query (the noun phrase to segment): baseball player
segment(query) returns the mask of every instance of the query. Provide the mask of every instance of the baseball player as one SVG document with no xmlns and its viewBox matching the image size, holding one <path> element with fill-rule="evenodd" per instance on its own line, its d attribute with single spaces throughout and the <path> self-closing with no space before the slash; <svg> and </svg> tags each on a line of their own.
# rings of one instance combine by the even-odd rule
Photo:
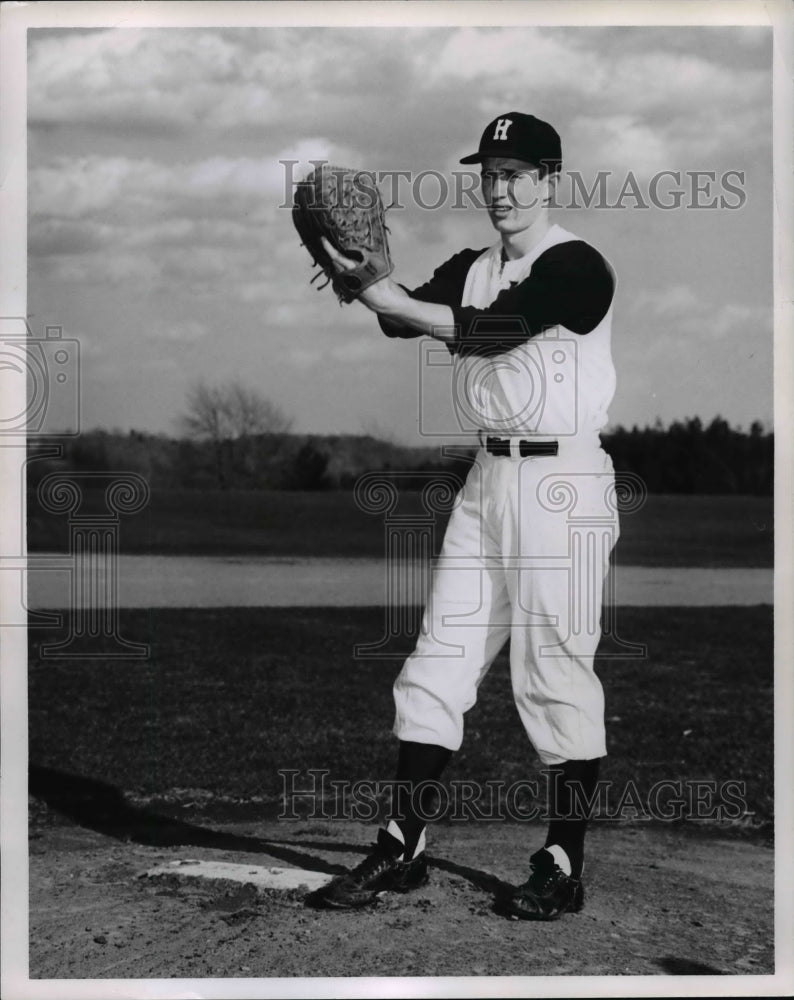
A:
<svg viewBox="0 0 794 1000">
<path fill-rule="evenodd" d="M 395 734 L 399 740 L 394 818 L 380 831 L 373 852 L 355 869 L 334 879 L 321 894 L 326 906 L 348 908 L 371 904 L 383 890 L 407 891 L 426 883 L 425 826 L 431 807 L 428 797 L 463 738 L 463 720 L 491 663 L 509 637 L 512 689 L 521 722 L 550 779 L 550 819 L 545 843 L 529 856 L 529 875 L 506 905 L 512 917 L 547 920 L 582 908 L 586 802 L 596 788 L 600 758 L 606 754 L 603 691 L 592 665 L 599 640 L 603 581 L 618 530 L 612 465 L 598 438 L 616 385 L 609 343 L 615 273 L 596 249 L 549 220 L 549 206 L 562 163 L 560 138 L 553 127 L 531 115 L 510 111 L 488 123 L 476 152 L 460 162 L 480 164 L 483 199 L 498 240 L 485 250 L 464 249 L 439 267 L 427 283 L 410 292 L 387 276 L 360 295 L 388 337 L 432 336 L 446 344 L 457 367 L 455 384 L 465 396 L 466 412 L 478 414 L 480 448 L 448 525 L 418 640 L 394 684 Z M 325 247 L 339 271 L 355 266 L 324 240 Z"/>
</svg>

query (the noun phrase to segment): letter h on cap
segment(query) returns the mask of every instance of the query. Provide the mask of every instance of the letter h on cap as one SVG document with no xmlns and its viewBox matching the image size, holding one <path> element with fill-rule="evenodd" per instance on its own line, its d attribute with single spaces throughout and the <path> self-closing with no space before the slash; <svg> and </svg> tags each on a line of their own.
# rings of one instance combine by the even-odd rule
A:
<svg viewBox="0 0 794 1000">
<path fill-rule="evenodd" d="M 512 120 L 508 118 L 501 118 L 497 121 L 492 139 L 503 141 L 507 140 L 507 133 L 508 129 L 512 124 Z"/>
</svg>

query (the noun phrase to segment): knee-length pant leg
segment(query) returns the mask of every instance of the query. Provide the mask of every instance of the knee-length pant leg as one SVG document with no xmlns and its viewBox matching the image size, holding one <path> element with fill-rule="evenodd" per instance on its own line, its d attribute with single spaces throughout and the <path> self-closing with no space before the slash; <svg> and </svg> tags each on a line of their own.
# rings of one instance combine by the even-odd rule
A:
<svg viewBox="0 0 794 1000">
<path fill-rule="evenodd" d="M 573 462 L 556 459 L 551 464 L 532 458 L 522 461 L 510 497 L 510 515 L 503 518 L 503 550 L 506 556 L 506 578 L 512 611 L 511 648 L 511 677 L 515 701 L 523 725 L 542 762 L 550 764 L 572 759 L 590 759 L 606 755 L 603 688 L 594 670 L 594 658 L 601 635 L 601 615 L 604 579 L 609 568 L 609 555 L 619 533 L 614 503 L 614 479 L 611 462 L 602 451 Z"/>
<path fill-rule="evenodd" d="M 460 748 L 463 737 L 463 715 L 476 701 L 478 686 L 510 633 L 512 614 L 499 548 L 502 541 L 488 529 L 490 506 L 497 500 L 488 481 L 489 469 L 478 462 L 472 467 L 458 503 L 450 518 L 441 552 L 433 573 L 431 590 L 415 650 L 406 661 L 394 685 L 395 714 L 394 733 L 402 740 L 441 745 L 453 751 Z"/>
<path fill-rule="evenodd" d="M 467 480 L 461 502 L 450 519 L 416 648 L 406 661 L 394 685 L 396 735 L 403 740 L 438 744 L 457 751 L 463 739 L 463 715 L 476 701 L 478 687 L 508 636 L 513 692 L 520 719 L 541 761 L 548 764 L 570 759 L 591 759 L 605 754 L 603 689 L 592 665 L 601 634 L 601 605 L 610 552 L 618 536 L 617 516 L 610 504 L 615 485 L 610 459 L 598 448 L 575 459 L 512 459 L 480 455 Z"/>
</svg>

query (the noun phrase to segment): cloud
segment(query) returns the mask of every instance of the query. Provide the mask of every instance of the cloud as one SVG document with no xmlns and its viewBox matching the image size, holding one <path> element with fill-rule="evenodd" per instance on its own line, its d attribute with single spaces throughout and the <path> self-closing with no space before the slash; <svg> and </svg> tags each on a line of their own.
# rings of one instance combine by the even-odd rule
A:
<svg viewBox="0 0 794 1000">
<path fill-rule="evenodd" d="M 49 278 L 92 285 L 102 283 L 145 282 L 149 291 L 182 287 L 197 295 L 234 294 L 237 283 L 255 282 L 263 253 L 263 236 L 279 219 L 273 216 L 273 198 L 265 198 L 262 189 L 263 162 L 247 158 L 217 157 L 186 164 L 117 157 L 60 157 L 31 171 L 29 183 L 29 246 L 31 257 L 47 263 Z"/>
<path fill-rule="evenodd" d="M 509 108 L 532 111 L 559 125 L 567 169 L 580 171 L 589 185 L 601 169 L 614 171 L 611 193 L 630 169 L 643 181 L 658 170 L 755 169 L 761 178 L 743 212 L 741 236 L 724 241 L 694 213 L 572 213 L 558 218 L 612 254 L 630 293 L 622 298 L 621 325 L 642 335 L 622 342 L 616 325 L 616 349 L 634 357 L 629 381 L 653 358 L 655 379 L 676 380 L 683 355 L 721 354 L 726 368 L 748 333 L 770 328 L 757 278 L 768 250 L 768 221 L 762 210 L 770 149 L 770 33 L 753 29 L 527 28 L 318 29 L 136 29 L 29 33 L 29 241 L 35 308 L 69 309 L 73 327 L 118 348 L 124 335 L 108 318 L 156 333 L 166 354 L 189 342 L 189 364 L 239 369 L 259 346 L 262 376 L 286 394 L 305 384 L 308 409 L 316 408 L 316 427 L 326 420 L 316 393 L 317 371 L 349 366 L 365 392 L 391 398 L 416 388 L 412 377 L 401 383 L 393 360 L 405 347 L 372 333 L 373 317 L 358 305 L 340 309 L 330 288 L 317 294 L 308 284 L 313 272 L 307 252 L 299 247 L 288 207 L 291 184 L 315 158 L 378 170 L 452 170 L 473 149 L 487 120 Z M 490 245 L 495 235 L 482 212 L 420 209 L 408 198 L 407 208 L 389 214 L 397 280 L 417 285 L 458 248 Z M 365 405 L 358 396 L 338 403 L 358 419 Z M 202 334 L 221 328 L 236 332 L 230 339 Z M 657 282 L 644 297 L 639 288 Z"/>
<path fill-rule="evenodd" d="M 80 218 L 99 215 L 139 219 L 142 215 L 156 215 L 166 205 L 172 213 L 179 210 L 205 214 L 214 206 L 228 216 L 239 210 L 256 211 L 262 200 L 263 174 L 270 163 L 246 158 L 215 157 L 188 164 L 158 162 L 148 158 L 134 159 L 119 157 L 84 156 L 80 157 L 57 157 L 48 164 L 35 167 L 30 173 L 29 184 L 30 211 L 34 215 Z"/>
<path fill-rule="evenodd" d="M 346 365 L 373 361 L 379 359 L 385 359 L 389 352 L 389 344 L 374 330 L 370 329 L 367 336 L 361 336 L 333 346 L 328 353 L 329 357 L 334 361 L 342 363 Z M 367 325 L 371 328 L 374 324 L 370 317 Z"/>
<path fill-rule="evenodd" d="M 105 244 L 101 227 L 89 226 L 78 220 L 47 218 L 32 220 L 28 241 L 28 250 L 32 257 L 44 257 L 54 255 L 80 255 L 100 251 Z"/>
<path fill-rule="evenodd" d="M 743 333 L 749 338 L 756 338 L 760 334 L 767 334 L 771 341 L 773 316 L 771 307 L 758 305 L 732 302 L 727 302 L 716 309 L 712 315 L 706 319 L 705 326 L 706 336 L 712 339 L 722 339 L 733 333 Z"/>
<path fill-rule="evenodd" d="M 696 168 L 709 158 L 762 156 L 769 147 L 771 91 L 768 36 L 749 29 L 555 28 L 477 28 L 379 28 L 130 29 L 31 37 L 29 68 L 29 119 L 34 132 L 54 126 L 86 126 L 106 135 L 158 135 L 161 140 L 219 143 L 218 132 L 259 146 L 264 172 L 256 177 L 257 190 L 278 193 L 284 185 L 278 159 L 323 157 L 378 168 L 451 167 L 472 146 L 488 118 L 511 107 L 528 110 L 559 124 L 566 162 L 580 169 L 621 168 L 647 173 L 663 169 Z M 223 175 L 228 165 L 219 157 L 217 180 L 247 186 L 244 164 Z M 376 86 L 362 87 L 361 80 L 376 80 Z"/>
<path fill-rule="evenodd" d="M 576 138 L 573 149 L 587 150 L 587 160 L 613 170 L 621 167 L 639 177 L 647 177 L 670 166 L 673 161 L 671 149 L 662 131 L 634 115 L 625 112 L 611 115 L 579 116 L 571 122 L 570 131 Z M 574 152 L 573 161 L 578 164 L 583 157 Z"/>
<path fill-rule="evenodd" d="M 425 71 L 437 85 L 454 80 L 478 93 L 477 104 L 488 117 L 511 108 L 528 109 L 559 124 L 564 132 L 564 157 L 578 165 L 622 167 L 644 174 L 680 165 L 696 167 L 702 158 L 744 151 L 758 156 L 758 147 L 769 147 L 770 63 L 745 65 L 736 59 L 736 40 L 742 37 L 741 30 L 734 33 L 732 48 L 723 34 L 724 47 L 733 53 L 732 64 L 698 52 L 699 33 L 682 29 L 659 36 L 651 29 L 613 29 L 606 31 L 579 29 L 464 29 L 454 32 Z M 635 46 L 612 46 L 608 58 L 596 42 L 617 36 L 634 38 Z"/>
<path fill-rule="evenodd" d="M 161 132 L 165 127 L 181 133 L 196 127 L 223 129 L 269 126 L 299 120 L 303 124 L 326 101 L 333 110 L 344 100 L 346 116 L 357 102 L 367 103 L 367 91 L 359 82 L 377 68 L 379 79 L 404 78 L 411 61 L 412 49 L 395 46 L 393 31 L 275 28 L 214 30 L 216 29 L 120 29 L 88 34 L 68 31 L 38 39 L 32 34 L 29 64 L 29 116 L 35 126 L 82 123 L 112 127 L 120 121 Z M 400 33 L 402 42 L 410 32 Z"/>
<path fill-rule="evenodd" d="M 678 283 L 658 290 L 640 290 L 634 296 L 629 309 L 641 327 L 643 321 L 657 325 L 662 321 L 667 331 L 663 344 L 683 338 L 701 346 L 712 341 L 740 335 L 756 338 L 760 335 L 772 336 L 772 310 L 770 306 L 754 302 L 725 301 L 716 302 L 691 285 Z"/>
<path fill-rule="evenodd" d="M 210 332 L 205 324 L 195 319 L 188 319 L 183 321 L 174 323 L 148 330 L 145 334 L 146 338 L 160 342 L 165 341 L 180 344 L 194 343 L 204 339 Z"/>
<path fill-rule="evenodd" d="M 645 314 L 649 313 L 661 319 L 678 318 L 694 311 L 703 309 L 703 301 L 693 286 L 679 283 L 651 291 L 647 290 L 639 290 L 633 297 L 633 307 L 638 313 Z"/>
<path fill-rule="evenodd" d="M 45 265 L 47 278 L 92 286 L 102 283 L 145 282 L 149 292 L 183 290 L 199 298 L 222 296 L 227 302 L 262 303 L 281 310 L 309 297 L 308 283 L 313 274 L 309 254 L 300 246 L 291 218 L 292 178 L 304 175 L 300 169 L 313 155 L 344 163 L 347 150 L 331 144 L 309 142 L 282 149 L 279 160 L 218 156 L 187 163 L 100 156 L 58 157 L 31 170 L 29 184 L 29 251 L 38 266 Z M 280 160 L 294 163 L 292 173 Z"/>
<path fill-rule="evenodd" d="M 33 33 L 29 61 L 29 117 L 34 124 L 68 122 L 123 123 L 187 129 L 212 115 L 214 88 L 236 75 L 236 47 L 215 32 L 201 30 L 127 29 L 87 33 L 66 31 L 60 36 L 49 34 L 39 41 Z"/>
</svg>

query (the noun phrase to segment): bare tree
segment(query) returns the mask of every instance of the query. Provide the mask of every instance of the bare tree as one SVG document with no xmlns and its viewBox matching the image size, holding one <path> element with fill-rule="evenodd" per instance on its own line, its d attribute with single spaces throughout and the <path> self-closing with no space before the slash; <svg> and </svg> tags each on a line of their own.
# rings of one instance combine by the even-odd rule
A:
<svg viewBox="0 0 794 1000">
<path fill-rule="evenodd" d="M 211 385 L 202 380 L 191 385 L 186 398 L 186 410 L 180 419 L 183 430 L 191 437 L 213 443 L 219 486 L 225 489 L 229 484 L 229 477 L 239 463 L 247 439 L 257 435 L 277 435 L 287 433 L 293 422 L 279 407 L 256 390 L 235 379 L 222 384 Z"/>
<path fill-rule="evenodd" d="M 237 381 L 233 381 L 226 386 L 224 390 L 227 396 L 227 413 L 233 437 L 238 438 L 256 434 L 280 434 L 287 433 L 291 427 L 292 421 L 276 404 L 264 397 L 255 390 Z"/>
<path fill-rule="evenodd" d="M 225 408 L 222 391 L 217 387 L 211 386 L 200 380 L 189 388 L 186 400 L 186 411 L 180 418 L 180 424 L 188 435 L 199 439 L 222 440 L 226 435 L 226 421 Z"/>
</svg>

